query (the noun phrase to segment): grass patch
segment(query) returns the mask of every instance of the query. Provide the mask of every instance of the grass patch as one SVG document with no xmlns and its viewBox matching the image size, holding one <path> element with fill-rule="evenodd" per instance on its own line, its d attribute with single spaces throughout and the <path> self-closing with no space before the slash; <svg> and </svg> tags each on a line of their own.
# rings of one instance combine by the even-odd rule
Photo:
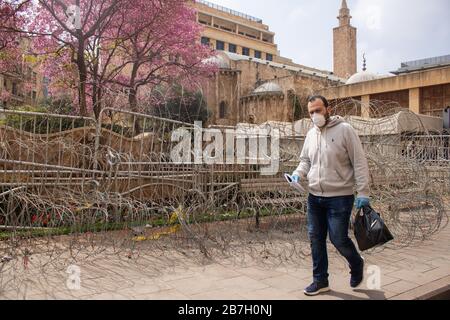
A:
<svg viewBox="0 0 450 320">
<path fill-rule="evenodd" d="M 152 228 L 170 227 L 175 224 L 168 223 L 168 219 L 163 217 L 159 217 L 154 219 L 150 219 L 146 221 L 103 223 L 99 223 L 87 225 L 82 225 L 58 227 L 43 229 L 15 230 L 8 230 L 0 231 L 0 241 L 4 241 L 13 238 L 34 238 L 80 234 L 87 233 L 98 233 L 108 231 L 117 231 L 124 230 L 128 228 L 139 227 L 147 224 L 152 226 Z M 210 213 L 198 214 L 189 218 L 186 222 L 187 224 L 200 223 L 225 222 L 235 220 L 243 220 L 255 217 L 255 212 L 251 210 L 238 211 L 227 211 L 219 213 Z M 292 208 L 288 208 L 275 212 L 267 208 L 260 210 L 260 218 L 282 215 L 293 215 L 299 211 Z"/>
</svg>

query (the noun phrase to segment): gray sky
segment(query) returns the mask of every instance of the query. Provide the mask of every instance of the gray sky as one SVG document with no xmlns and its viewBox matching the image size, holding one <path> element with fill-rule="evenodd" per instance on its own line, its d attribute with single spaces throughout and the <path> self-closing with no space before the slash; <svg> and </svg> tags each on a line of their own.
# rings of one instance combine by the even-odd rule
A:
<svg viewBox="0 0 450 320">
<path fill-rule="evenodd" d="M 368 70 L 377 73 L 383 74 L 397 69 L 402 61 L 412 60 L 450 54 L 450 0 L 347 0 L 353 17 L 352 25 L 358 28 L 358 69 L 362 69 L 362 53 L 366 52 L 368 63 Z M 209 0 L 211 2 L 261 18 L 276 35 L 275 39 L 282 56 L 288 57 L 301 64 L 328 70 L 332 70 L 332 28 L 338 25 L 337 15 L 342 0 Z"/>
</svg>

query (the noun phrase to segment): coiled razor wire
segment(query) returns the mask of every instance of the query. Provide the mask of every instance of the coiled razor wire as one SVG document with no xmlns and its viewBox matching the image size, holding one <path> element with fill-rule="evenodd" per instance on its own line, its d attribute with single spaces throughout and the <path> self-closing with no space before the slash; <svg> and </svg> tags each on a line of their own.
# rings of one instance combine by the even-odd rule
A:
<svg viewBox="0 0 450 320">
<path fill-rule="evenodd" d="M 310 255 L 310 246 L 307 233 L 306 196 L 289 189 L 282 177 L 283 172 L 293 172 L 297 164 L 303 138 L 293 137 L 281 145 L 281 168 L 278 176 L 266 177 L 260 175 L 260 165 L 234 165 L 174 164 L 170 162 L 171 134 L 178 128 L 192 129 L 192 125 L 147 115 L 110 109 L 107 113 L 111 117 L 99 125 L 94 119 L 22 112 L 4 111 L 0 135 L 1 202 L 0 211 L 0 289 L 26 286 L 32 272 L 43 274 L 79 263 L 125 264 L 156 275 L 170 266 L 179 266 L 193 261 L 202 263 L 220 260 L 222 264 L 256 264 L 277 267 L 292 263 L 305 263 Z M 367 106 L 353 99 L 337 104 L 334 112 L 350 121 L 354 115 L 359 115 L 364 107 L 373 118 L 387 119 L 384 127 L 393 128 L 391 133 L 378 134 L 379 127 L 367 123 L 364 129 L 367 133 L 362 139 L 368 157 L 372 182 L 372 206 L 380 213 L 396 240 L 369 253 L 417 245 L 446 227 L 448 220 L 450 189 L 449 137 L 428 131 L 420 118 L 390 102 L 373 101 Z M 417 129 L 413 132 L 397 128 L 399 124 L 388 116 L 405 111 Z"/>
</svg>

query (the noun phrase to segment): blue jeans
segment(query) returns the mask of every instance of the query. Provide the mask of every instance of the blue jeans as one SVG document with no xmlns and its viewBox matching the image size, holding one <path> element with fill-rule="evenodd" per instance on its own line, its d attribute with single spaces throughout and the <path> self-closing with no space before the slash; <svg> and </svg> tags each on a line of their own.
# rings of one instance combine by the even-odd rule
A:
<svg viewBox="0 0 450 320">
<path fill-rule="evenodd" d="M 310 194 L 308 200 L 308 232 L 311 244 L 313 263 L 313 273 L 314 281 L 323 283 L 328 281 L 328 260 L 326 240 L 329 232 L 330 240 L 342 256 L 344 256 L 350 265 L 351 270 L 358 270 L 361 268 L 363 261 L 354 244 L 348 235 L 349 225 L 355 198 L 354 196 L 334 197 L 327 198 L 323 197 L 318 197 Z"/>
</svg>

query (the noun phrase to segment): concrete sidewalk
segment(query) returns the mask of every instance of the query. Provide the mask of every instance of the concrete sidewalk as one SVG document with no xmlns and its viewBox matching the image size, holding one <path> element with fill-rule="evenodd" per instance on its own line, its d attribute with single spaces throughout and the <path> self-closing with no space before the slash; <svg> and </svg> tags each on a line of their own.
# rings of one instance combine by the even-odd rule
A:
<svg viewBox="0 0 450 320">
<path fill-rule="evenodd" d="M 380 290 L 370 290 L 365 283 L 359 290 L 353 291 L 349 286 L 349 271 L 345 261 L 335 253 L 330 253 L 330 280 L 331 292 L 314 298 L 306 297 L 302 290 L 311 283 L 311 261 L 309 257 L 299 266 L 291 266 L 285 265 L 269 267 L 246 266 L 220 261 L 205 266 L 191 265 L 159 267 L 158 271 L 152 272 L 126 261 L 115 261 L 109 258 L 100 260 L 96 259 L 95 263 L 80 263 L 81 279 L 80 290 L 67 290 L 67 274 L 63 273 L 44 276 L 30 272 L 27 279 L 23 280 L 17 290 L 7 289 L 0 293 L 0 299 L 178 299 L 183 299 L 268 300 L 314 300 L 321 299 L 334 300 L 363 299 L 408 299 L 427 298 L 450 289 L 450 225 L 446 227 L 430 239 L 417 246 L 395 250 L 387 249 L 366 256 L 367 276 L 371 279 L 371 266 L 377 266 L 381 272 L 381 283 Z M 2 284 L 9 282 L 3 274 Z"/>
</svg>

